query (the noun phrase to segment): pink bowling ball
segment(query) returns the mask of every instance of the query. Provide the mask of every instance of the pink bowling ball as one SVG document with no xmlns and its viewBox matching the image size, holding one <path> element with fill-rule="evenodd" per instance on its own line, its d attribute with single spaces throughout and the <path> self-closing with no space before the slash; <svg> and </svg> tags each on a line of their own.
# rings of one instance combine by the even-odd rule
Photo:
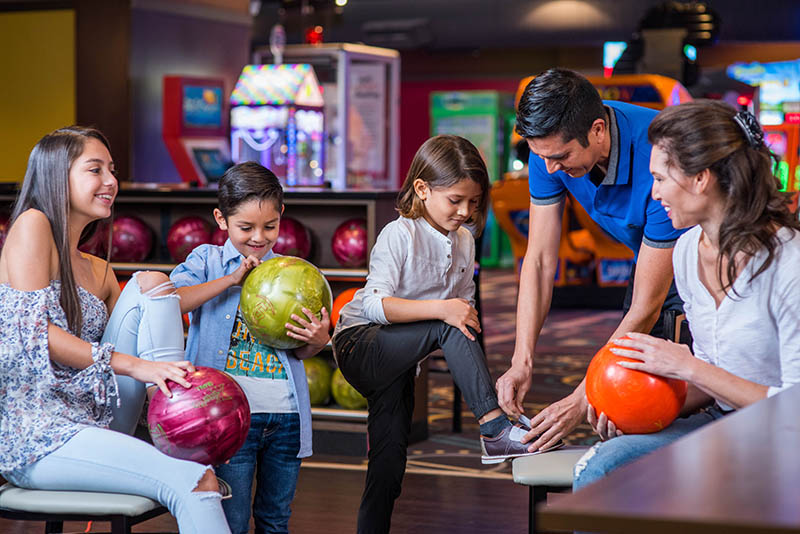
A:
<svg viewBox="0 0 800 534">
<path fill-rule="evenodd" d="M 223 230 L 218 227 L 213 230 L 211 240 L 211 244 L 219 246 L 223 246 L 228 238 L 228 234 L 227 230 Z"/>
<path fill-rule="evenodd" d="M 208 221 L 200 217 L 194 216 L 187 216 L 176 221 L 170 228 L 167 234 L 166 242 L 167 248 L 173 260 L 177 262 L 183 262 L 193 249 L 199 245 L 211 243 L 212 238 L 211 231 L 211 226 Z"/>
<path fill-rule="evenodd" d="M 152 233 L 150 229 L 141 219 L 131 216 L 119 216 L 114 219 L 112 227 L 111 260 L 117 262 L 140 262 L 147 258 L 150 252 L 152 245 Z"/>
<path fill-rule="evenodd" d="M 99 257 L 105 257 L 107 250 L 107 248 L 109 225 L 104 219 L 96 225 L 94 233 L 90 236 L 82 243 L 78 247 L 80 251 Z"/>
<path fill-rule="evenodd" d="M 311 236 L 309 231 L 301 222 L 289 217 L 281 218 L 278 238 L 273 247 L 273 252 L 283 255 L 301 257 L 299 258 L 308 259 L 311 249 Z"/>
<path fill-rule="evenodd" d="M 367 235 L 366 220 L 359 218 L 347 220 L 338 226 L 334 232 L 331 244 L 334 257 L 342 266 L 349 267 L 360 267 L 366 265 L 367 253 Z"/>
<path fill-rule="evenodd" d="M 187 373 L 185 378 L 192 386 L 187 389 L 173 382 L 167 383 L 173 395 L 170 399 L 158 389 L 149 404 L 147 419 L 150 435 L 156 448 L 170 456 L 203 464 L 218 465 L 230 459 L 244 443 L 250 426 L 250 408 L 244 391 L 230 375 L 216 369 L 199 366 L 194 373 Z"/>
</svg>

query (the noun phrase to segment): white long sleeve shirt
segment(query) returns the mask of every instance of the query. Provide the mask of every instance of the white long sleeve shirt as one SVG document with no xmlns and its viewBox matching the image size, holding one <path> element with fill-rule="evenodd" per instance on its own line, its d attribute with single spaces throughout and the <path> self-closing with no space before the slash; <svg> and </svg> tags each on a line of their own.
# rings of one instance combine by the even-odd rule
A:
<svg viewBox="0 0 800 534">
<path fill-rule="evenodd" d="M 417 300 L 463 298 L 474 306 L 475 287 L 473 279 L 475 250 L 474 239 L 468 230 L 463 227 L 444 235 L 435 229 L 422 217 L 415 219 L 400 217 L 386 225 L 380 233 L 371 252 L 366 286 L 358 291 L 350 302 L 342 308 L 334 335 L 344 329 L 366 323 L 389 324 L 384 312 L 382 300 L 387 297 Z"/>
<path fill-rule="evenodd" d="M 684 310 L 693 336 L 695 356 L 740 377 L 769 387 L 768 397 L 800 382 L 800 234 L 784 228 L 777 234 L 783 242 L 769 268 L 751 282 L 752 274 L 763 262 L 767 252 L 762 250 L 750 259 L 733 284 L 739 296 L 730 291 L 717 308 L 714 298 L 700 280 L 698 270 L 698 247 L 702 229 L 698 226 L 691 229 L 679 238 L 673 253 L 676 286 L 684 303 Z M 723 410 L 732 408 L 721 403 Z"/>
</svg>

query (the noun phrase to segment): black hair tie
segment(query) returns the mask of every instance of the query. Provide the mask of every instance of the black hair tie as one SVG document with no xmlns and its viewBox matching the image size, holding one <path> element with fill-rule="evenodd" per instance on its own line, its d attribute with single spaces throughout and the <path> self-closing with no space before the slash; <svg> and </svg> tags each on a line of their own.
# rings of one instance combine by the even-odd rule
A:
<svg viewBox="0 0 800 534">
<path fill-rule="evenodd" d="M 738 111 L 733 118 L 733 119 L 742 130 L 749 145 L 753 148 L 760 148 L 764 143 L 764 134 L 762 129 L 754 115 L 747 111 Z"/>
</svg>

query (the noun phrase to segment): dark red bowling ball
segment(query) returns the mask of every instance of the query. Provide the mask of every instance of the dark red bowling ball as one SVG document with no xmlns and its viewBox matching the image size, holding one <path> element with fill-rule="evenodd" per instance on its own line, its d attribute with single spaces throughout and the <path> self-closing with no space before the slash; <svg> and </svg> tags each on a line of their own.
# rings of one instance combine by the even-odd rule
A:
<svg viewBox="0 0 800 534">
<path fill-rule="evenodd" d="M 109 226 L 108 222 L 105 221 L 101 221 L 95 226 L 94 233 L 90 236 L 82 243 L 78 247 L 80 251 L 99 257 L 105 257 L 107 249 Z"/>
<path fill-rule="evenodd" d="M 228 238 L 228 234 L 227 230 L 223 230 L 218 227 L 213 230 L 211 240 L 211 244 L 219 246 L 223 246 Z"/>
<path fill-rule="evenodd" d="M 250 426 L 250 408 L 244 391 L 230 375 L 216 369 L 205 367 L 197 367 L 195 372 L 186 374 L 186 379 L 192 386 L 187 389 L 173 382 L 167 382 L 173 397 L 167 397 L 158 389 L 150 401 L 147 417 L 149 431 L 154 445 L 167 455 L 204 464 L 218 465 L 230 459 L 244 443 Z"/>
<path fill-rule="evenodd" d="M 273 247 L 273 251 L 278 254 L 299 257 L 304 259 L 308 259 L 311 249 L 311 238 L 309 230 L 300 222 L 290 217 L 283 217 L 280 222 L 279 235 Z"/>
<path fill-rule="evenodd" d="M 147 258 L 150 252 L 152 245 L 152 233 L 149 227 L 139 218 L 132 216 L 120 216 L 115 218 L 112 227 L 111 260 L 117 262 L 140 262 Z"/>
<path fill-rule="evenodd" d="M 183 262 L 192 250 L 199 245 L 211 243 L 212 237 L 211 230 L 211 226 L 208 221 L 200 217 L 194 216 L 187 216 L 176 221 L 169 229 L 166 240 L 167 248 L 173 260 L 177 262 Z"/>
<path fill-rule="evenodd" d="M 367 253 L 367 235 L 366 220 L 359 218 L 347 220 L 338 226 L 334 232 L 331 244 L 333 254 L 335 259 L 344 267 L 360 267 L 366 265 Z"/>
</svg>

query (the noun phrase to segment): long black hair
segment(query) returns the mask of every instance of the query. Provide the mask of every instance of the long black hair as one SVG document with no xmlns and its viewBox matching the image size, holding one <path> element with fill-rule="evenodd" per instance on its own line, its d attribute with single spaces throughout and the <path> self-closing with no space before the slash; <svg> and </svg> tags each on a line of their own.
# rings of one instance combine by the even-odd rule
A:
<svg viewBox="0 0 800 534">
<path fill-rule="evenodd" d="M 11 217 L 11 225 L 24 212 L 29 209 L 35 209 L 43 212 L 49 221 L 59 260 L 59 274 L 61 286 L 60 303 L 65 313 L 70 330 L 76 335 L 81 334 L 82 314 L 75 280 L 72 270 L 69 242 L 68 220 L 70 200 L 69 189 L 69 175 L 72 165 L 83 152 L 87 139 L 97 139 L 110 151 L 110 144 L 104 135 L 96 129 L 76 126 L 69 126 L 55 131 L 43 137 L 34 147 L 29 157 L 26 174 Z M 98 221 L 96 221 L 86 227 L 82 235 L 84 239 L 93 231 Z"/>
</svg>

